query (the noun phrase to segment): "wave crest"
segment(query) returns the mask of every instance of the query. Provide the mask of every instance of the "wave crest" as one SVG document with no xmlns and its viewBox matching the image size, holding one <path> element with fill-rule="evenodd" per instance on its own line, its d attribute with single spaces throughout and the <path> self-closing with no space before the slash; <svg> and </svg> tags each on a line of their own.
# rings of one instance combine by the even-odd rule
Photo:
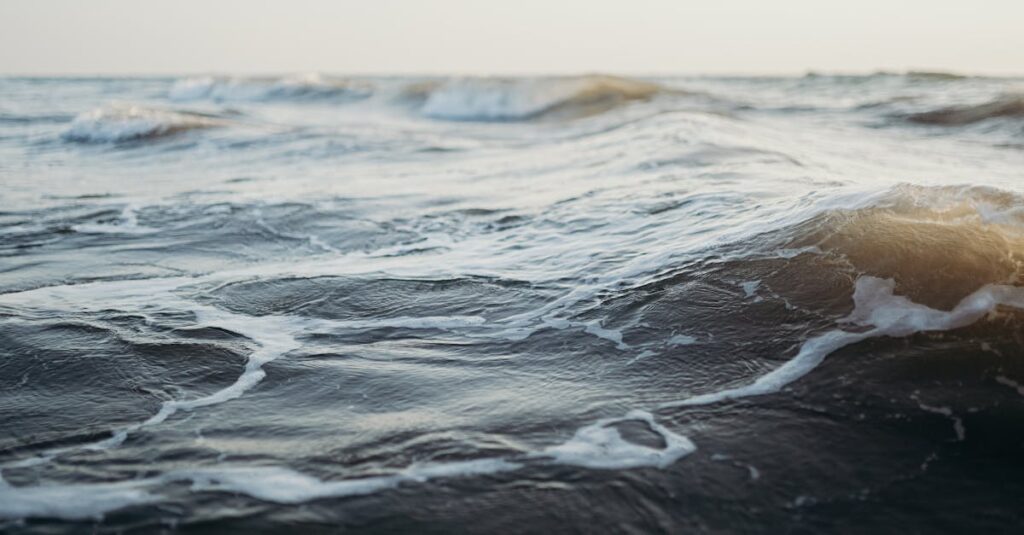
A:
<svg viewBox="0 0 1024 535">
<path fill-rule="evenodd" d="M 924 187 L 907 185 L 895 188 L 865 207 L 849 210 L 831 210 L 786 232 L 785 248 L 814 248 L 839 258 L 857 274 L 895 280 L 900 292 L 923 304 L 938 308 L 948 308 L 973 291 L 987 284 L 1013 284 L 1019 281 L 1024 260 L 1024 199 L 1007 192 L 991 188 L 969 187 Z"/>
<path fill-rule="evenodd" d="M 193 113 L 157 109 L 138 106 L 111 106 L 84 113 L 76 117 L 63 135 L 64 139 L 71 141 L 93 143 L 104 143 L 133 141 L 161 137 L 191 130 L 223 126 L 227 122 L 216 117 Z"/>
<path fill-rule="evenodd" d="M 907 117 L 911 122 L 934 125 L 955 126 L 971 124 L 991 119 L 1002 118 L 1024 118 L 1024 94 L 1009 94 L 985 103 L 971 106 L 950 107 L 914 114 Z"/>
<path fill-rule="evenodd" d="M 169 91 L 169 98 L 177 101 L 200 100 L 227 101 L 252 101 L 335 98 L 364 98 L 372 94 L 372 88 L 367 85 L 344 79 L 327 78 L 317 74 L 308 74 L 300 76 L 279 78 L 238 78 L 210 76 L 178 80 Z"/>
<path fill-rule="evenodd" d="M 576 117 L 603 112 L 629 101 L 647 99 L 663 91 L 662 87 L 654 83 L 602 75 L 588 75 L 575 77 L 514 79 L 502 78 L 469 78 L 450 81 L 430 90 L 420 111 L 426 116 L 440 119 L 478 121 L 503 121 L 524 120 L 557 113 L 562 116 Z"/>
</svg>

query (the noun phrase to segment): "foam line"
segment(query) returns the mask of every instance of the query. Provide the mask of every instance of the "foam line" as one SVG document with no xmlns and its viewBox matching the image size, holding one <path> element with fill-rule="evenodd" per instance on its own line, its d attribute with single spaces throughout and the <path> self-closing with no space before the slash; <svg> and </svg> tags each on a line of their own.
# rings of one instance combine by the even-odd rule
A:
<svg viewBox="0 0 1024 535">
<path fill-rule="evenodd" d="M 369 494 L 396 487 L 404 483 L 421 483 L 437 478 L 453 478 L 492 474 L 517 469 L 522 466 L 497 457 L 474 460 L 414 465 L 391 475 L 327 481 L 280 466 L 207 468 L 173 471 L 160 476 L 112 483 L 54 484 L 14 487 L 0 478 L 0 519 L 57 518 L 72 520 L 97 519 L 110 512 L 127 507 L 163 501 L 163 497 L 154 492 L 161 487 L 175 482 L 190 481 L 192 492 L 226 492 L 244 494 L 263 501 L 286 504 L 295 504 L 323 498 L 335 498 Z"/>
<path fill-rule="evenodd" d="M 58 518 L 68 520 L 98 519 L 108 512 L 129 506 L 153 502 L 159 499 L 142 488 L 146 482 L 131 481 L 127 482 L 62 485 L 44 485 L 20 487 L 11 486 L 0 477 L 0 519 L 20 519 L 32 517 Z"/>
<path fill-rule="evenodd" d="M 290 504 L 307 502 L 314 499 L 371 494 L 383 490 L 396 487 L 405 482 L 424 482 L 437 478 L 451 478 L 490 474 L 518 469 L 521 465 L 498 458 L 486 458 L 477 460 L 415 465 L 390 475 L 333 481 L 325 481 L 287 468 L 273 466 L 261 467 L 204 469 L 172 473 L 164 478 L 170 480 L 187 479 L 193 482 L 193 490 L 201 491 L 239 492 L 264 501 Z"/>
</svg>

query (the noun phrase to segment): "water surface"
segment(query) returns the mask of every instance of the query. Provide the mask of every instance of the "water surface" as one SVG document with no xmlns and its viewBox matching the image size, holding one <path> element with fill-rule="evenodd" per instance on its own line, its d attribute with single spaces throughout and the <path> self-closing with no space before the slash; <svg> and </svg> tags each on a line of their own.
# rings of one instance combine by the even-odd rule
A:
<svg viewBox="0 0 1024 535">
<path fill-rule="evenodd" d="M 0 87 L 0 527 L 16 532 L 363 530 L 373 532 L 913 532 L 1012 531 L 1021 524 L 1024 374 L 1020 269 L 1024 248 L 1024 79 L 881 73 L 869 76 L 623 78 L 600 75 L 545 78 L 350 78 L 314 75 L 258 78 L 2 78 Z"/>
</svg>

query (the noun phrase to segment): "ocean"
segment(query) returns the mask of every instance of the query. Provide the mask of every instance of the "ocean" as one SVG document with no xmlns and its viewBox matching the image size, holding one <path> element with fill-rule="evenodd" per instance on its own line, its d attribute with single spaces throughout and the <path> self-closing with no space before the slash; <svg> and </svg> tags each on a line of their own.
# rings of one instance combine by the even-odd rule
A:
<svg viewBox="0 0 1024 535">
<path fill-rule="evenodd" d="M 118 532 L 623 533 L 1014 532 L 1024 523 L 1024 285 L 1024 79 L 913 72 L 864 75 L 622 77 L 603 75 L 516 78 L 284 76 L 0 78 L 0 530 L 11 533 Z"/>
</svg>

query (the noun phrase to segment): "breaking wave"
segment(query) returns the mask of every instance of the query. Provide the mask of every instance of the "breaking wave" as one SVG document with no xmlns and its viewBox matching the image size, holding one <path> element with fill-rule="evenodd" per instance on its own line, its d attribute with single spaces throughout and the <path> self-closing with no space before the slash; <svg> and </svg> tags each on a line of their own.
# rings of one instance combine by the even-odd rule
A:
<svg viewBox="0 0 1024 535">
<path fill-rule="evenodd" d="M 187 131 L 227 125 L 227 121 L 213 116 L 201 114 L 135 106 L 111 106 L 84 113 L 76 117 L 63 135 L 66 140 L 90 143 L 115 143 L 162 137 Z"/>
<path fill-rule="evenodd" d="M 807 305 L 817 308 L 823 316 L 836 318 L 834 328 L 808 337 L 789 361 L 747 384 L 706 393 L 667 403 L 663 407 L 699 406 L 739 398 L 776 393 L 811 372 L 831 354 L 847 346 L 878 337 L 904 337 L 919 333 L 950 331 L 973 324 L 1004 307 L 1024 311 L 1024 289 L 1021 285 L 1024 257 L 1024 199 L 1009 192 L 983 187 L 927 187 L 903 185 L 876 196 L 858 208 L 828 210 L 804 222 L 760 237 L 756 240 L 785 259 L 770 272 L 772 293 L 793 298 L 815 296 Z M 753 297 L 762 283 L 760 279 L 744 286 L 748 297 Z M 1008 331 L 1011 335 L 1018 327 L 1011 324 Z M 778 250 L 795 252 L 779 255 Z"/>
<path fill-rule="evenodd" d="M 842 270 L 849 270 L 853 278 L 864 275 L 893 280 L 897 291 L 918 302 L 940 309 L 950 309 L 970 293 L 988 284 L 1013 284 L 1019 281 L 1024 258 L 1024 200 L 1012 193 L 994 188 L 969 186 L 929 187 L 910 185 L 901 185 L 865 200 L 862 207 L 829 210 L 789 229 L 762 239 L 772 247 L 796 251 L 817 251 L 834 259 Z"/>
</svg>

